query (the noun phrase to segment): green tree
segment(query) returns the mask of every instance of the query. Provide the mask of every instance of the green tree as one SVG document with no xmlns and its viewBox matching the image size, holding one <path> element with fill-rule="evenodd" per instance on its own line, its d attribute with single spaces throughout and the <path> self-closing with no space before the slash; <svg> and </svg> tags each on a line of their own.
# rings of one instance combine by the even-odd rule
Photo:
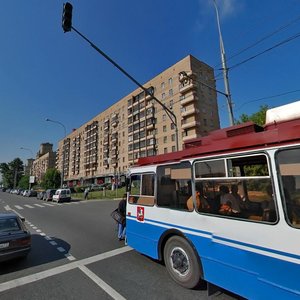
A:
<svg viewBox="0 0 300 300">
<path fill-rule="evenodd" d="M 268 105 L 262 105 L 261 107 L 260 105 L 260 110 L 258 112 L 251 114 L 253 115 L 242 114 L 236 123 L 239 124 L 244 123 L 250 121 L 252 121 L 258 125 L 262 125 L 261 126 L 265 124 L 266 116 L 266 112 L 269 108 Z"/>
<path fill-rule="evenodd" d="M 51 168 L 47 170 L 43 177 L 41 182 L 41 186 L 45 189 L 55 188 L 59 188 L 60 186 L 61 176 L 60 172 L 56 169 L 55 168 Z"/>
<path fill-rule="evenodd" d="M 23 175 L 25 176 L 22 176 L 18 183 L 18 187 L 20 188 L 27 189 L 29 188 L 29 176 L 27 175 Z"/>
<path fill-rule="evenodd" d="M 16 188 L 18 185 L 19 180 L 20 180 L 23 175 L 24 167 L 22 160 L 19 158 L 15 158 L 14 160 L 8 163 L 1 163 L 0 166 L 0 171 L 2 175 L 3 183 L 4 186 L 10 188 Z"/>
</svg>

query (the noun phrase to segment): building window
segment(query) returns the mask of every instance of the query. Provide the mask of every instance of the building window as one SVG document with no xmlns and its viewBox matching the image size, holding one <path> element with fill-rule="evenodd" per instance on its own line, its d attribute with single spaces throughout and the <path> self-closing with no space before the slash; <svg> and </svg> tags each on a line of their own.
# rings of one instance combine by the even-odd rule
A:
<svg viewBox="0 0 300 300">
<path fill-rule="evenodd" d="M 165 88 L 165 83 L 163 81 L 161 84 L 161 89 L 164 90 Z"/>
<path fill-rule="evenodd" d="M 165 93 L 162 93 L 162 99 L 165 99 L 166 96 Z"/>
<path fill-rule="evenodd" d="M 173 89 L 170 89 L 169 92 L 169 96 L 173 96 Z"/>
<path fill-rule="evenodd" d="M 173 79 L 171 78 L 169 78 L 168 81 L 170 87 L 171 87 L 173 83 Z"/>
<path fill-rule="evenodd" d="M 163 127 L 163 132 L 166 132 L 167 130 L 167 128 L 165 124 Z"/>
<path fill-rule="evenodd" d="M 167 148 L 164 148 L 164 154 L 168 153 L 168 152 Z"/>
<path fill-rule="evenodd" d="M 163 142 L 166 143 L 167 143 L 167 136 L 164 136 L 163 138 Z"/>
</svg>

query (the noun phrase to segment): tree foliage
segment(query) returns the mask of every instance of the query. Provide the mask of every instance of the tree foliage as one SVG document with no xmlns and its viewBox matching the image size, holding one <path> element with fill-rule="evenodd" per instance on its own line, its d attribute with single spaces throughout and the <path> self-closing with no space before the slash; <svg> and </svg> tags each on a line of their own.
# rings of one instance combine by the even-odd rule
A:
<svg viewBox="0 0 300 300">
<path fill-rule="evenodd" d="M 25 176 L 22 176 L 18 183 L 18 187 L 24 189 L 28 189 L 29 187 L 29 176 L 27 175 L 23 175 Z"/>
<path fill-rule="evenodd" d="M 260 105 L 260 110 L 257 112 L 250 115 L 244 114 L 242 114 L 236 123 L 239 124 L 251 121 L 258 125 L 262 125 L 261 126 L 265 124 L 266 116 L 266 112 L 269 108 L 268 105 L 262 105 L 261 107 Z"/>
<path fill-rule="evenodd" d="M 60 172 L 56 169 L 55 168 L 51 168 L 47 170 L 43 177 L 41 182 L 41 186 L 45 189 L 55 188 L 59 188 L 60 186 L 61 176 Z"/>
<path fill-rule="evenodd" d="M 0 171 L 2 175 L 3 183 L 4 186 L 10 188 L 16 188 L 18 185 L 19 181 L 23 175 L 24 169 L 23 161 L 19 158 L 15 158 L 14 160 L 8 163 L 1 163 L 0 166 Z"/>
</svg>

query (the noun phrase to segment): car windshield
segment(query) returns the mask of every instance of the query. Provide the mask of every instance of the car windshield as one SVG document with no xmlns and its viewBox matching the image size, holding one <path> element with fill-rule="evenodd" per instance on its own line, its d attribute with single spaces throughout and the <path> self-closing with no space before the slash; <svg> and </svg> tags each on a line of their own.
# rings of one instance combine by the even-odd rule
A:
<svg viewBox="0 0 300 300">
<path fill-rule="evenodd" d="M 0 233 L 5 232 L 15 231 L 19 231 L 21 229 L 19 224 L 16 219 L 17 218 L 3 218 L 5 219 L 0 219 Z"/>
</svg>

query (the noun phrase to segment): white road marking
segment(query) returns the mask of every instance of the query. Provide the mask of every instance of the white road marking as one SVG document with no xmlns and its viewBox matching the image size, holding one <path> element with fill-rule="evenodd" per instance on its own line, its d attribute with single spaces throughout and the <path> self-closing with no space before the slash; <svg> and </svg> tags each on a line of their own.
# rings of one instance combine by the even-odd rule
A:
<svg viewBox="0 0 300 300">
<path fill-rule="evenodd" d="M 0 284 L 0 292 L 1 292 L 31 283 L 68 271 L 88 264 L 106 259 L 132 250 L 129 246 L 125 246 L 125 247 L 117 249 L 104 253 L 78 261 L 69 263 L 64 265 L 47 270 L 37 273 L 19 278 L 9 281 Z"/>
<path fill-rule="evenodd" d="M 34 204 L 35 206 L 40 207 L 45 207 L 42 205 L 38 204 Z"/>
<path fill-rule="evenodd" d="M 69 253 L 68 253 L 66 254 L 65 255 L 65 256 L 68 260 L 73 261 L 77 259 Z"/>
<path fill-rule="evenodd" d="M 55 205 L 48 203 L 44 203 L 44 205 L 53 207 Z"/>
<path fill-rule="evenodd" d="M 32 206 L 27 204 L 23 205 L 28 208 L 35 208 Z"/>
<path fill-rule="evenodd" d="M 15 205 L 16 208 L 20 210 L 23 210 L 23 207 L 19 206 L 20 205 Z"/>
<path fill-rule="evenodd" d="M 110 286 L 106 283 L 94 273 L 91 271 L 85 266 L 79 266 L 79 269 L 82 271 L 92 280 L 109 295 L 114 299 L 122 300 L 123 298 L 124 300 L 127 298 L 125 298 Z"/>
</svg>

